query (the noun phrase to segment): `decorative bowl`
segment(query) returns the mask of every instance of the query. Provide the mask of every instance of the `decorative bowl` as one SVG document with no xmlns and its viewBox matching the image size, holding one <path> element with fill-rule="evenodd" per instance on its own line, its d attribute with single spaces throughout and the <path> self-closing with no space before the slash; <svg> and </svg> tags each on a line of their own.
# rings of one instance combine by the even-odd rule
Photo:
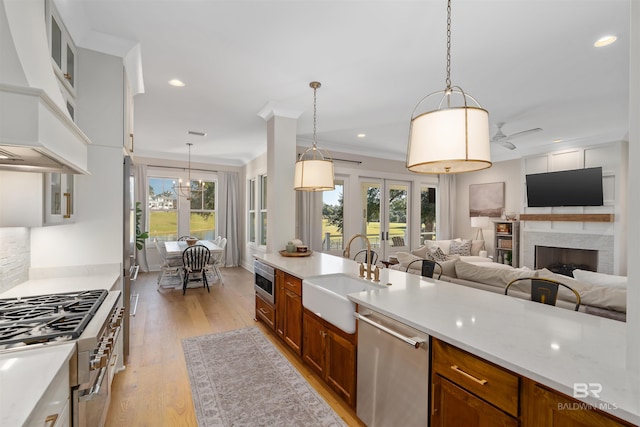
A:
<svg viewBox="0 0 640 427">
<path fill-rule="evenodd" d="M 192 246 L 196 244 L 198 240 L 199 239 L 194 238 L 185 239 L 188 246 Z"/>
</svg>

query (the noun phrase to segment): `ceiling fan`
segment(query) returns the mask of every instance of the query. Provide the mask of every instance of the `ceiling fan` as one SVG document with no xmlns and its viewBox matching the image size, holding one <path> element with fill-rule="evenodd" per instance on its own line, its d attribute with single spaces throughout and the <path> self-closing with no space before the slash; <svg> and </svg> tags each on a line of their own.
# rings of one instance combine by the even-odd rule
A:
<svg viewBox="0 0 640 427">
<path fill-rule="evenodd" d="M 495 135 L 491 139 L 491 143 L 495 143 L 501 146 L 511 150 L 515 149 L 517 147 L 509 140 L 531 134 L 542 130 L 542 128 L 534 128 L 527 130 L 507 135 L 502 132 L 502 128 L 505 123 L 501 122 L 496 124 L 498 130 Z"/>
</svg>

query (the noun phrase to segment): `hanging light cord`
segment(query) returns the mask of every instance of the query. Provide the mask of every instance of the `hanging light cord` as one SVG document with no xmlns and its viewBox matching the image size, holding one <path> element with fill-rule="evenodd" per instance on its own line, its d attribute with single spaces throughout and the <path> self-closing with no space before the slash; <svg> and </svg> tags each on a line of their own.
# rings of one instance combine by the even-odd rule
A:
<svg viewBox="0 0 640 427">
<path fill-rule="evenodd" d="M 316 132 L 317 110 L 316 96 L 317 90 L 321 85 L 319 82 L 311 82 L 309 87 L 312 87 L 314 91 L 313 106 L 313 150 L 316 150 L 317 148 Z"/>
<path fill-rule="evenodd" d="M 447 11 L 447 43 L 446 48 L 447 52 L 446 69 L 446 87 L 449 92 L 451 89 L 451 81 L 450 77 L 451 65 L 451 56 L 450 52 L 451 48 L 451 0 L 448 0 Z"/>
</svg>

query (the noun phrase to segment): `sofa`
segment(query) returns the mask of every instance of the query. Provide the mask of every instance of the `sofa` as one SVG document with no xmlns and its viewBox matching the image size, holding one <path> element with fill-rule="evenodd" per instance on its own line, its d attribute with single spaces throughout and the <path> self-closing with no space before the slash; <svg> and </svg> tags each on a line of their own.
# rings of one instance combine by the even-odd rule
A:
<svg viewBox="0 0 640 427">
<path fill-rule="evenodd" d="M 422 246 L 408 253 L 402 252 L 396 253 L 398 263 L 389 267 L 404 272 L 411 263 L 408 273 L 421 275 L 421 263 L 412 261 L 424 259 L 435 259 L 441 266 L 441 271 L 436 267 L 436 275 L 441 272 L 440 280 L 460 285 L 502 294 L 507 284 L 518 278 L 536 277 L 556 280 L 573 288 L 580 294 L 581 302 L 580 311 L 590 314 L 622 321 L 626 321 L 626 277 L 605 274 L 581 270 L 574 270 L 573 277 L 558 274 L 546 269 L 533 270 L 526 267 L 516 268 L 508 265 L 496 263 L 491 259 L 477 255 L 462 255 L 458 253 L 449 253 L 446 243 L 442 245 L 435 244 Z M 560 287 L 556 306 L 573 310 L 575 303 L 575 296 L 567 289 Z M 530 295 L 527 289 L 515 285 L 509 292 L 509 296 L 529 299 Z"/>
</svg>

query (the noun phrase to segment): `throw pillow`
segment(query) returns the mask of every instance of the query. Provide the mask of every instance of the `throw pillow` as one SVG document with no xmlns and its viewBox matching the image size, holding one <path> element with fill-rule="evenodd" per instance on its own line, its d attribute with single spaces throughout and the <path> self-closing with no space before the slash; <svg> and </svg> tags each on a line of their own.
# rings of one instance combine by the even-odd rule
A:
<svg viewBox="0 0 640 427">
<path fill-rule="evenodd" d="M 485 247 L 485 241 L 483 240 L 472 240 L 471 245 L 471 255 L 474 256 L 479 256 L 479 252 Z"/>
<path fill-rule="evenodd" d="M 628 279 L 624 276 L 619 276 L 588 271 L 587 270 L 575 269 L 573 272 L 573 277 L 582 282 L 598 286 L 620 288 L 626 288 Z"/>
<path fill-rule="evenodd" d="M 433 248 L 439 247 L 445 255 L 450 253 L 449 252 L 451 241 L 451 240 L 425 240 L 424 244 L 430 249 L 435 249 Z"/>
<path fill-rule="evenodd" d="M 395 255 L 402 269 L 403 272 L 411 262 L 422 259 L 422 258 L 409 253 L 403 252 L 399 252 Z M 414 264 L 419 268 L 420 268 L 419 263 Z"/>
<path fill-rule="evenodd" d="M 431 248 L 430 251 L 431 259 L 438 262 L 442 262 L 447 261 L 447 256 L 443 251 L 441 248 L 436 246 L 435 248 Z"/>
<path fill-rule="evenodd" d="M 472 241 L 465 239 L 460 241 L 455 240 L 451 241 L 449 252 L 449 254 L 458 254 L 462 256 L 470 256 L 471 254 Z"/>
<path fill-rule="evenodd" d="M 425 258 L 428 251 L 428 247 L 426 246 L 421 246 L 411 251 L 411 255 L 412 254 L 421 258 Z"/>
</svg>

